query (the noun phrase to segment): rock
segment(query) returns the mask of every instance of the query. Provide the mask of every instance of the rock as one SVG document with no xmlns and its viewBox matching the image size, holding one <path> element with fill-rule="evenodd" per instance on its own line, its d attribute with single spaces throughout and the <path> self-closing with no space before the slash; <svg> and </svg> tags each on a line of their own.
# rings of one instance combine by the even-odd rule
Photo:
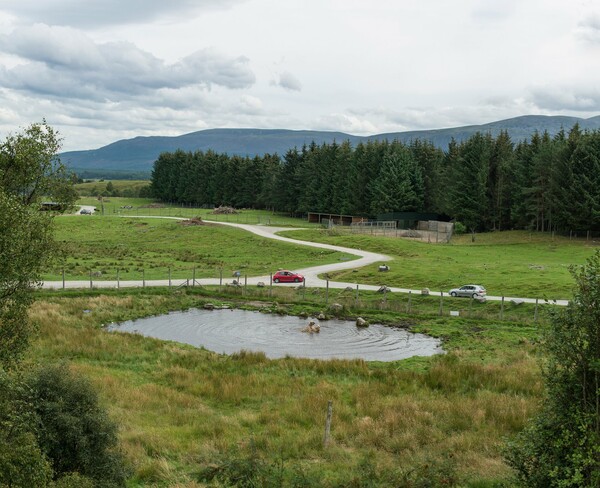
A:
<svg viewBox="0 0 600 488">
<path fill-rule="evenodd" d="M 421 291 L 421 295 L 429 295 L 430 293 L 430 289 L 428 288 L 423 288 Z"/>
<path fill-rule="evenodd" d="M 319 313 L 317 317 L 318 320 L 327 320 L 327 318 L 324 313 Z"/>
<path fill-rule="evenodd" d="M 359 327 L 368 327 L 369 325 L 369 324 L 366 320 L 361 317 L 358 317 L 356 320 L 356 326 Z"/>
<path fill-rule="evenodd" d="M 215 309 L 215 305 L 212 303 L 205 303 L 203 306 L 204 309 L 209 310 L 213 310 Z"/>
<path fill-rule="evenodd" d="M 308 317 L 308 313 L 304 311 L 303 311 L 299 313 L 299 317 L 303 318 L 307 318 Z"/>
<path fill-rule="evenodd" d="M 391 289 L 384 285 L 377 290 L 379 294 L 380 293 L 387 293 L 391 292 Z"/>
<path fill-rule="evenodd" d="M 342 305 L 338 303 L 334 303 L 329 306 L 330 311 L 331 310 L 337 312 L 338 312 L 344 309 L 343 305 Z"/>
<path fill-rule="evenodd" d="M 347 292 L 352 292 L 354 289 L 352 287 L 348 286 L 343 290 Z"/>
<path fill-rule="evenodd" d="M 520 305 L 525 302 L 524 301 L 524 300 L 516 298 L 514 298 L 510 300 L 511 303 L 515 305 Z"/>
<path fill-rule="evenodd" d="M 380 265 L 378 268 L 379 271 L 381 272 L 385 272 L 389 271 L 390 268 L 386 265 Z"/>
<path fill-rule="evenodd" d="M 257 287 L 261 288 L 266 286 L 265 283 L 261 281 L 262 282 L 258 282 L 257 284 Z"/>
</svg>

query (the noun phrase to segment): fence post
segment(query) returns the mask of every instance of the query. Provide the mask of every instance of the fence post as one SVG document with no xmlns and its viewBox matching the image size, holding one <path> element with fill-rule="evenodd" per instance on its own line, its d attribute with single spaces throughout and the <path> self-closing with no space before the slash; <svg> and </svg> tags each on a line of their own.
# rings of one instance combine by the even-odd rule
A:
<svg viewBox="0 0 600 488">
<path fill-rule="evenodd" d="M 223 270 L 224 269 L 220 268 L 220 277 L 219 286 L 221 292 L 222 290 L 222 284 L 223 274 Z"/>
<path fill-rule="evenodd" d="M 408 296 L 407 313 L 410 314 L 411 312 L 411 302 L 412 292 L 413 291 L 409 290 Z"/>
<path fill-rule="evenodd" d="M 329 295 L 329 279 L 327 279 L 326 282 L 326 297 L 325 304 L 328 305 Z"/>
<path fill-rule="evenodd" d="M 194 266 L 193 271 L 193 276 L 192 287 L 195 287 L 196 279 L 196 269 Z"/>
<path fill-rule="evenodd" d="M 359 298 L 359 284 L 356 284 L 356 288 L 355 303 L 355 307 L 358 308 Z"/>
<path fill-rule="evenodd" d="M 120 289 L 120 278 L 119 269 L 117 269 L 117 289 Z"/>
<path fill-rule="evenodd" d="M 304 276 L 303 281 L 302 296 L 303 301 L 305 301 L 306 287 L 306 279 Z"/>
<path fill-rule="evenodd" d="M 269 293 L 269 297 L 272 297 L 273 279 L 273 276 L 271 272 L 270 274 L 270 282 Z"/>
<path fill-rule="evenodd" d="M 65 288 L 65 271 L 63 267 L 62 272 L 62 285 L 64 291 Z"/>
<path fill-rule="evenodd" d="M 472 310 L 473 300 L 474 300 L 472 296 L 470 297 L 469 310 L 469 317 L 473 316 L 472 315 Z"/>
<path fill-rule="evenodd" d="M 383 294 L 383 308 L 386 308 L 387 306 L 387 287 L 388 286 L 384 285 Z"/>
<path fill-rule="evenodd" d="M 172 285 L 171 274 L 171 269 L 169 266 L 168 271 L 168 275 L 169 289 Z"/>
<path fill-rule="evenodd" d="M 325 430 L 323 444 L 325 448 L 328 445 L 330 436 L 330 432 L 332 416 L 332 412 L 333 408 L 332 406 L 333 402 L 330 400 L 329 402 L 328 400 L 327 413 L 325 426 Z"/>
<path fill-rule="evenodd" d="M 145 268 L 143 268 L 142 271 L 143 284 L 143 288 L 145 288 Z"/>
<path fill-rule="evenodd" d="M 243 275 L 245 276 L 244 283 L 244 295 L 248 294 L 247 293 L 247 274 Z"/>
<path fill-rule="evenodd" d="M 503 320 L 504 307 L 504 303 L 505 299 L 504 295 L 502 295 L 501 305 L 500 314 L 500 320 Z"/>
<path fill-rule="evenodd" d="M 92 271 L 90 268 L 90 289 L 94 288 L 93 287 L 92 278 Z"/>
<path fill-rule="evenodd" d="M 442 316 L 443 314 L 443 291 L 441 291 L 440 294 L 440 300 L 439 315 Z"/>
<path fill-rule="evenodd" d="M 538 318 L 538 303 L 539 299 L 537 297 L 536 300 L 535 305 L 534 318 L 534 322 L 537 322 Z"/>
</svg>

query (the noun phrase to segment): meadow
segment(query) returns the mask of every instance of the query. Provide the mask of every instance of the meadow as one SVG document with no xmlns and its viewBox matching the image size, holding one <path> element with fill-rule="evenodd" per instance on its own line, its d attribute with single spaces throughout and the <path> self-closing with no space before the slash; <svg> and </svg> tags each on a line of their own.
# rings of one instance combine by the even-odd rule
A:
<svg viewBox="0 0 600 488">
<path fill-rule="evenodd" d="M 427 287 L 433 290 L 447 291 L 463 284 L 482 284 L 490 295 L 549 299 L 568 299 L 572 294 L 572 280 L 568 267 L 580 265 L 600 246 L 600 242 L 524 231 L 511 231 L 477 234 L 475 242 L 471 242 L 471 235 L 454 236 L 450 244 L 432 244 L 401 238 L 348 234 L 342 229 L 337 228 L 333 230 L 317 230 L 287 231 L 282 234 L 288 237 L 373 251 L 388 255 L 393 259 L 387 263 L 391 269 L 383 275 L 374 267 L 364 268 L 357 271 L 344 271 L 329 274 L 332 280 L 377 284 L 415 289 Z"/>
<path fill-rule="evenodd" d="M 504 437 L 516 434 L 538 407 L 541 388 L 535 353 L 541 325 L 463 318 L 450 321 L 439 317 L 410 318 L 394 311 L 371 316 L 369 310 L 345 309 L 342 314 L 362 316 L 444 338 L 447 355 L 388 363 L 340 360 L 322 361 L 288 358 L 268 361 L 263 354 L 242 351 L 229 357 L 180 344 L 149 339 L 135 334 L 107 333 L 104 324 L 203 304 L 207 301 L 247 308 L 263 308 L 275 313 L 317 312 L 323 305 L 309 300 L 293 305 L 221 296 L 215 291 L 190 289 L 176 292 L 160 289 L 105 292 L 43 292 L 31 311 L 31 318 L 40 325 L 40 333 L 32 348 L 31 362 L 69 361 L 72 367 L 92 379 L 112 417 L 119 423 L 123 449 L 133 470 L 130 486 L 256 486 L 321 486 L 325 487 L 372 486 L 508 486 L 512 474 L 501 458 Z M 334 402 L 330 444 L 322 445 L 327 402 Z"/>
<path fill-rule="evenodd" d="M 39 292 L 30 316 L 40 327 L 30 355 L 30 362 L 66 362 L 93 380 L 111 417 L 119 423 L 122 446 L 132 470 L 131 487 L 148 486 L 422 487 L 431 486 L 505 487 L 513 484 L 513 475 L 501 456 L 506 439 L 520 431 L 539 406 L 542 391 L 538 350 L 551 306 L 517 305 L 434 297 L 319 289 L 198 287 L 185 289 L 77 290 Z M 137 198 L 133 209 L 121 209 L 127 200 L 121 199 L 104 208 L 104 215 L 59 217 L 56 221 L 56 235 L 66 248 L 65 261 L 45 278 L 58 280 L 64 264 L 69 279 L 85 279 L 90 270 L 102 270 L 102 278 L 113 279 L 116 268 L 124 275 L 164 278 L 165 268 L 188 277 L 193 266 L 198 276 L 214 276 L 221 269 L 264 275 L 278 267 L 296 268 L 350 258 L 343 254 L 268 241 L 237 229 L 214 225 L 186 226 L 171 220 L 122 217 L 124 211 L 198 216 L 199 209 L 145 207 Z M 185 345 L 106 331 L 105 324 L 203 305 L 208 302 L 272 313 L 314 316 L 321 312 L 383 323 L 442 338 L 447 354 L 387 363 L 343 360 L 321 361 L 292 358 L 269 360 L 261 353 L 245 351 L 227 356 Z M 596 243 L 518 232 L 497 233 L 455 238 L 451 244 L 437 245 L 392 238 L 373 238 L 311 228 L 284 232 L 288 236 L 380 252 L 392 256 L 389 273 L 379 273 L 376 266 L 337 274 L 331 279 L 414 288 L 445 289 L 468 282 L 483 283 L 491 294 L 568 298 L 573 284 L 567 268 L 581 263 L 594 251 Z M 334 402 L 330 443 L 324 447 L 323 432 L 328 400 Z M 267 218 L 268 213 L 254 212 L 247 219 Z M 460 310 L 460 317 L 448 317 L 449 310 Z M 334 301 L 343 305 L 340 310 L 329 307 Z"/>
<path fill-rule="evenodd" d="M 94 279 L 116 279 L 118 270 L 120 279 L 167 279 L 170 270 L 172 278 L 191 278 L 193 273 L 199 278 L 209 277 L 217 279 L 222 271 L 225 279 L 230 278 L 234 270 L 250 275 L 267 275 L 283 267 L 294 269 L 315 264 L 322 264 L 352 259 L 352 255 L 321 249 L 303 247 L 258 237 L 248 232 L 229 227 L 212 224 L 187 226 L 176 220 L 132 218 L 112 216 L 61 216 L 55 220 L 55 237 L 61 244 L 64 251 L 63 258 L 44 274 L 43 278 L 48 281 L 62 279 L 63 269 L 67 280 L 85 280 L 94 272 Z"/>
</svg>

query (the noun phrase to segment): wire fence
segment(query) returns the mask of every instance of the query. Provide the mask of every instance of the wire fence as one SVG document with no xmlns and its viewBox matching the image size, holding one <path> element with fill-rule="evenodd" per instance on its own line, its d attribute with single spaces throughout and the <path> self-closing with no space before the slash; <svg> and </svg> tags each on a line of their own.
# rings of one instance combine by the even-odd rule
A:
<svg viewBox="0 0 600 488">
<path fill-rule="evenodd" d="M 60 291 L 70 289 L 82 289 L 97 290 L 110 288 L 117 289 L 134 287 L 141 288 L 165 287 L 174 291 L 183 289 L 207 296 L 251 300 L 264 300 L 276 303 L 297 304 L 320 308 L 325 314 L 330 313 L 337 316 L 341 310 L 350 314 L 390 312 L 407 316 L 434 316 L 507 321 L 525 323 L 537 323 L 547 316 L 546 310 L 555 305 L 555 300 L 537 299 L 535 303 L 527 303 L 519 299 L 502 299 L 498 301 L 451 297 L 443 293 L 424 294 L 411 292 L 407 293 L 393 292 L 384 285 L 375 290 L 357 284 L 340 289 L 326 279 L 324 287 L 309 287 L 310 283 L 278 284 L 273 281 L 273 275 L 268 276 L 261 282 L 249 280 L 248 276 L 234 273 L 234 277 L 226 277 L 221 269 L 213 279 L 199 279 L 194 268 L 186 278 L 172 278 L 170 271 L 162 280 L 146 279 L 143 272 L 141 280 L 120 280 L 120 273 L 116 271 L 116 280 L 104 280 L 91 271 L 87 280 L 68 281 L 63 274 L 63 280 L 45 283 L 44 288 Z"/>
</svg>

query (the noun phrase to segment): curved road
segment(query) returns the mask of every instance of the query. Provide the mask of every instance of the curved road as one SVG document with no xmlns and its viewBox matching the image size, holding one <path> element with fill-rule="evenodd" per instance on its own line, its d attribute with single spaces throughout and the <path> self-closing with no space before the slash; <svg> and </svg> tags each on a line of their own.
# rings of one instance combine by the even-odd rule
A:
<svg viewBox="0 0 600 488">
<path fill-rule="evenodd" d="M 377 263 L 382 263 L 392 260 L 390 256 L 372 252 L 332 245 L 298 240 L 277 235 L 278 232 L 290 230 L 303 230 L 299 228 L 275 227 L 219 222 L 210 221 L 210 222 L 239 228 L 263 237 L 305 246 L 333 250 L 359 256 L 358 259 L 295 270 L 306 277 L 306 287 L 326 287 L 327 281 L 322 279 L 317 275 L 341 270 L 357 268 Z M 169 280 L 148 280 L 144 281 L 94 281 L 92 285 L 96 288 L 104 288 L 154 286 L 169 286 Z M 64 288 L 90 288 L 90 280 L 84 281 L 65 281 Z M 357 283 L 329 281 L 329 288 L 356 288 Z M 46 289 L 56 289 L 63 288 L 63 281 L 42 282 L 42 287 Z M 195 279 L 197 284 L 204 285 L 218 285 L 221 280 L 214 278 Z M 269 283 L 270 276 L 248 277 L 248 284 L 255 285 L 259 282 Z M 391 292 L 420 294 L 421 290 L 408 289 L 395 287 L 388 287 Z M 536 298 L 504 297 L 504 301 L 517 300 L 529 303 L 536 303 Z M 150 216 L 135 216 L 135 218 L 155 218 L 179 220 L 187 220 L 186 218 L 176 217 Z M 361 290 L 378 290 L 381 286 L 373 285 L 360 285 Z M 182 285 L 189 280 L 183 279 L 173 279 L 170 283 L 174 286 Z M 563 306 L 568 305 L 568 300 L 555 300 L 550 303 Z M 487 296 L 487 300 L 500 301 L 503 297 L 495 296 Z M 430 291 L 430 295 L 439 296 L 447 292 Z M 277 286 L 297 286 L 297 284 L 280 284 Z"/>
</svg>

